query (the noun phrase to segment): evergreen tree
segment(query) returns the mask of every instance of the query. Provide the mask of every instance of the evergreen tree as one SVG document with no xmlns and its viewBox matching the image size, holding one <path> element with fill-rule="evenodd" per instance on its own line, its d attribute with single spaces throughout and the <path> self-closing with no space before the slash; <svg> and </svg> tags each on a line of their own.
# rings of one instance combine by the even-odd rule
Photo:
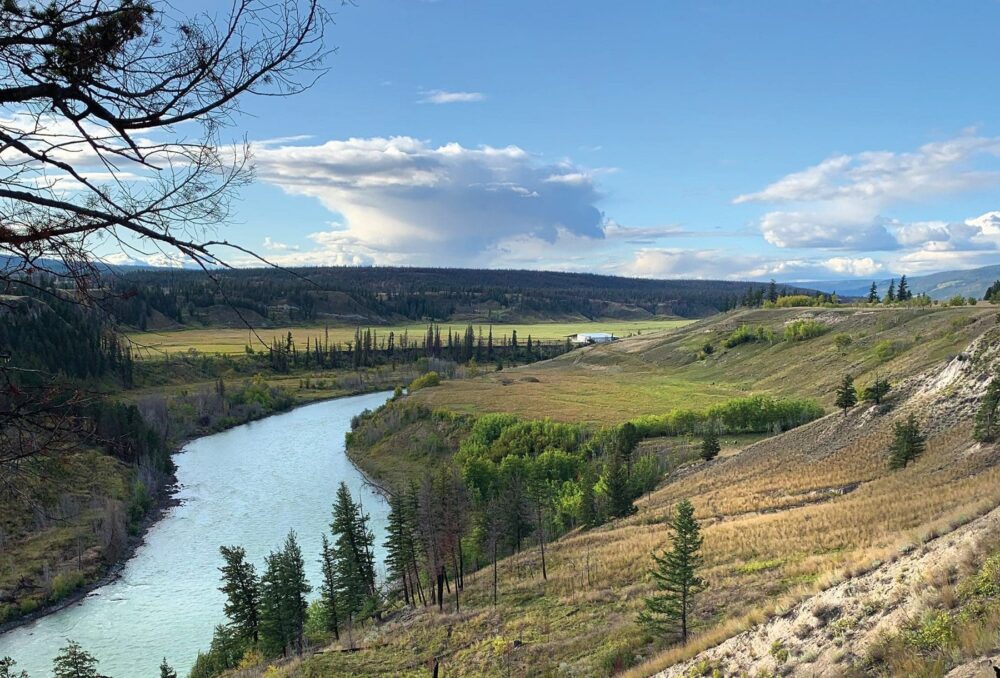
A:
<svg viewBox="0 0 1000 678">
<path fill-rule="evenodd" d="M 600 521 L 594 488 L 595 482 L 594 473 L 589 464 L 588 464 L 582 475 L 580 480 L 581 488 L 581 509 L 580 521 L 586 527 L 592 527 L 598 525 Z"/>
<path fill-rule="evenodd" d="M 984 301 L 995 303 L 1000 302 L 1000 280 L 997 280 L 991 285 L 987 289 L 983 297 Z"/>
<path fill-rule="evenodd" d="M 270 553 L 266 560 L 267 567 L 261 579 L 260 612 L 260 643 L 265 654 L 287 654 L 290 649 L 300 654 L 303 649 L 304 628 L 308 607 L 306 595 L 312 590 L 305 578 L 304 560 L 294 532 L 290 530 L 282 550 Z"/>
<path fill-rule="evenodd" d="M 389 511 L 386 539 L 384 546 L 386 551 L 385 562 L 390 580 L 399 582 L 403 589 L 404 601 L 408 606 L 411 602 L 407 576 L 411 560 L 411 555 L 408 551 L 410 540 L 410 527 L 408 523 L 408 513 L 404 497 L 400 493 L 390 496 L 389 502 L 390 512 Z"/>
<path fill-rule="evenodd" d="M 223 584 L 219 589 L 228 597 L 223 610 L 230 621 L 230 625 L 241 638 L 255 645 L 258 641 L 259 627 L 260 584 L 253 564 L 247 561 L 244 548 L 237 546 L 231 547 L 221 546 L 220 552 L 225 562 L 224 566 L 220 568 Z"/>
<path fill-rule="evenodd" d="M 997 437 L 997 416 L 1000 405 L 1000 378 L 994 377 L 988 387 L 976 416 L 974 434 L 975 440 L 983 442 L 994 442 Z"/>
<path fill-rule="evenodd" d="M 160 668 L 160 678 L 178 678 L 176 671 L 168 664 L 166 658 L 164 657 L 161 663 Z"/>
<path fill-rule="evenodd" d="M 688 620 L 695 596 L 707 587 L 707 583 L 697 575 L 702 562 L 699 552 L 702 542 L 699 525 L 695 519 L 693 505 L 686 499 L 680 502 L 668 525 L 672 528 L 671 547 L 660 555 L 651 554 L 656 566 L 650 573 L 654 580 L 658 593 L 645 599 L 645 609 L 639 614 L 639 622 L 655 634 L 679 633 L 682 642 L 686 642 L 688 637 Z"/>
<path fill-rule="evenodd" d="M 888 380 L 876 374 L 875 380 L 865 388 L 862 394 L 862 399 L 866 401 L 870 401 L 880 405 L 883 399 L 887 395 L 891 388 L 891 386 Z"/>
<path fill-rule="evenodd" d="M 26 671 L 17 671 L 15 667 L 16 663 L 11 657 L 4 657 L 0 659 L 0 678 L 28 678 L 28 675 Z"/>
<path fill-rule="evenodd" d="M 845 417 L 849 409 L 857 404 L 857 393 L 854 384 L 852 375 L 845 375 L 835 394 L 835 402 L 836 406 L 842 409 Z"/>
<path fill-rule="evenodd" d="M 364 514 L 360 505 L 354 502 L 345 483 L 341 482 L 336 494 L 331 527 L 334 538 L 333 552 L 338 584 L 338 600 L 346 618 L 352 620 L 363 610 L 368 602 L 376 596 L 373 551 L 374 537 L 368 525 L 368 516 Z"/>
<path fill-rule="evenodd" d="M 607 466 L 605 477 L 605 483 L 608 496 L 608 512 L 610 517 L 617 518 L 629 516 L 636 512 L 636 508 L 633 503 L 633 498 L 624 463 L 616 453 L 611 458 Z"/>
<path fill-rule="evenodd" d="M 91 654 L 82 649 L 77 642 L 70 640 L 53 661 L 53 678 L 98 678 L 97 666 L 98 662 Z"/>
<path fill-rule="evenodd" d="M 868 304 L 873 304 L 878 303 L 879 299 L 877 287 L 876 282 L 873 281 L 871 285 L 867 299 Z"/>
<path fill-rule="evenodd" d="M 773 303 L 777 302 L 779 296 L 776 283 L 774 279 L 771 279 L 768 286 L 767 298 L 769 302 Z"/>
<path fill-rule="evenodd" d="M 892 278 L 883 303 L 892 303 L 896 301 L 895 282 Z"/>
<path fill-rule="evenodd" d="M 905 275 L 902 275 L 898 286 L 898 290 L 896 294 L 898 301 L 907 301 L 912 298 L 912 294 L 909 289 L 907 280 Z"/>
<path fill-rule="evenodd" d="M 897 469 L 904 468 L 924 451 L 926 439 L 921 432 L 913 414 L 911 414 L 905 422 L 895 422 L 894 427 L 894 438 L 890 448 L 890 468 Z"/>
<path fill-rule="evenodd" d="M 701 457 L 707 462 L 715 458 L 721 450 L 721 446 L 717 435 L 714 430 L 708 430 L 703 436 L 701 447 Z"/>
<path fill-rule="evenodd" d="M 340 623 L 337 604 L 337 576 L 335 566 L 335 554 L 325 533 L 322 538 L 321 567 L 322 571 L 321 600 L 326 616 L 326 630 L 332 632 L 335 638 L 339 640 L 339 629 Z"/>
</svg>

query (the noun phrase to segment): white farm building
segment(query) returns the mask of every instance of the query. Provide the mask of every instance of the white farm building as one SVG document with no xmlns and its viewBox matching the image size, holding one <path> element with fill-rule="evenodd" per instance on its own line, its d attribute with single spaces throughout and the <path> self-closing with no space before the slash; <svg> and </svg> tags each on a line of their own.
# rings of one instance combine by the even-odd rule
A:
<svg viewBox="0 0 1000 678">
<path fill-rule="evenodd" d="M 571 343 L 578 345 L 596 344 L 609 343 L 615 340 L 614 334 L 597 332 L 595 333 L 579 333 L 567 336 Z"/>
</svg>

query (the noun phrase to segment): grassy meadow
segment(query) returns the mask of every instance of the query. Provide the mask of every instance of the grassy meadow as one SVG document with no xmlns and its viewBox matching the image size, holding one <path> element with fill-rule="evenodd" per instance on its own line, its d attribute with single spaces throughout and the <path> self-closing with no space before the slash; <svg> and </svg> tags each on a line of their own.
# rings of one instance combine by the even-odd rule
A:
<svg viewBox="0 0 1000 678">
<path fill-rule="evenodd" d="M 830 408 L 834 388 L 845 373 L 851 373 L 859 385 L 867 384 L 877 373 L 892 380 L 927 369 L 962 351 L 971 339 L 996 322 L 996 307 L 917 309 L 810 309 L 744 310 L 716 316 L 691 324 L 674 326 L 615 343 L 588 347 L 551 360 L 444 384 L 439 388 L 423 390 L 415 396 L 427 405 L 462 412 L 509 412 L 531 418 L 551 418 L 558 421 L 616 423 L 642 415 L 663 413 L 675 408 L 700 409 L 734 397 L 757 393 L 814 398 Z M 824 334 L 803 341 L 783 341 L 786 326 L 804 317 L 824 325 Z M 747 343 L 729 349 L 724 346 L 726 339 L 743 326 L 767 328 L 775 340 Z M 713 347 L 710 356 L 703 353 L 706 343 Z"/>
<path fill-rule="evenodd" d="M 859 386 L 880 373 L 896 386 L 885 408 L 858 407 L 845 417 L 838 412 L 779 436 L 730 441 L 720 458 L 705 464 L 688 441 L 673 439 L 648 439 L 642 447 L 668 456 L 666 481 L 637 502 L 638 514 L 589 530 L 577 530 L 546 546 L 548 577 L 543 580 L 537 546 L 500 562 L 500 603 L 491 605 L 492 573 L 488 567 L 467 578 L 460 612 L 416 609 L 363 636 L 360 653 L 323 652 L 289 670 L 301 676 L 426 675 L 431 657 L 440 656 L 445 675 L 646 676 L 694 655 L 832 584 L 882 564 L 1000 505 L 1000 473 L 996 446 L 971 446 L 970 397 L 951 388 L 936 390 L 934 379 L 914 381 L 913 376 L 940 367 L 984 333 L 997 340 L 995 308 L 957 309 L 806 309 L 741 311 L 606 346 L 591 347 L 550 361 L 445 384 L 408 396 L 430 406 L 464 412 L 507 411 L 526 417 L 611 423 L 676 407 L 694 408 L 749 391 L 819 399 L 832 413 L 831 392 L 844 373 L 854 374 Z M 702 527 L 704 571 L 709 587 L 697 600 L 694 638 L 684 647 L 658 642 L 636 626 L 636 616 L 651 589 L 650 553 L 666 547 L 669 531 L 663 522 L 678 501 L 690 498 Z M 887 453 L 894 421 L 911 411 L 918 413 L 928 434 L 927 452 L 908 468 L 890 472 Z M 828 326 L 825 332 L 807 340 L 750 342 L 726 348 L 725 341 L 742 325 L 767 327 L 781 338 L 785 327 L 806 315 Z M 392 466 L 391 452 L 410 439 L 449 439 L 448 430 L 404 430 L 376 450 L 380 459 L 359 459 L 362 465 Z M 831 622 L 830 633 L 847 633 L 850 619 Z M 419 463 L 433 463 L 449 453 L 445 445 Z M 872 610 L 891 602 L 872 599 Z"/>
<path fill-rule="evenodd" d="M 258 327 L 251 330 L 245 327 L 189 328 L 132 333 L 128 335 L 139 357 L 156 359 L 164 355 L 192 352 L 229 355 L 244 354 L 247 344 L 262 350 L 261 340 L 268 346 L 273 338 L 284 341 L 290 331 L 297 346 L 304 347 L 307 340 L 323 339 L 328 332 L 330 344 L 353 342 L 357 327 L 372 327 L 381 338 L 393 332 L 398 336 L 406 331 L 411 340 L 422 341 L 429 322 L 414 322 L 404 324 L 382 326 L 358 325 L 329 325 Z M 695 321 L 680 319 L 653 319 L 640 321 L 625 321 L 621 320 L 566 322 L 544 322 L 516 324 L 492 324 L 495 342 L 516 331 L 520 342 L 526 341 L 529 335 L 535 340 L 547 342 L 563 341 L 568 335 L 580 332 L 610 332 L 621 338 L 680 327 Z M 464 333 L 467 322 L 448 322 L 439 325 L 444 336 L 449 329 L 457 333 Z M 478 333 L 481 327 L 484 337 L 488 334 L 490 324 L 471 320 Z"/>
</svg>

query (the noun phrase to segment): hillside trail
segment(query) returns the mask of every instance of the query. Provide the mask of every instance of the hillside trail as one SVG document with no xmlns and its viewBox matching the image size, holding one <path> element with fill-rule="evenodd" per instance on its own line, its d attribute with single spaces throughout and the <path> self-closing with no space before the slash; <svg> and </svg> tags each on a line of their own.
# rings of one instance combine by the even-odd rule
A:
<svg viewBox="0 0 1000 678">
<path fill-rule="evenodd" d="M 660 677 L 699 675 L 716 670 L 727 676 L 750 675 L 841 676 L 850 665 L 860 662 L 877 639 L 919 616 L 926 607 L 926 594 L 936 574 L 946 572 L 971 559 L 981 546 L 1000 537 L 1000 507 L 995 507 L 949 532 L 918 546 L 904 547 L 896 557 L 857 576 L 848 578 L 802 601 L 785 612 L 654 675 Z M 925 430 L 932 433 L 968 423 L 1000 362 L 1000 333 L 994 329 L 977 338 L 966 350 L 943 366 L 905 380 L 894 387 L 897 397 L 896 415 L 934 413 L 925 419 Z M 1000 652 L 995 656 L 981 658 L 956 668 L 947 676 L 955 678 L 993 677 L 992 662 L 1000 666 Z M 982 455 L 997 463 L 997 446 L 985 446 L 970 440 L 957 454 Z M 862 434 L 866 417 L 877 418 L 875 407 L 855 408 L 851 429 Z M 808 436 L 835 425 L 836 420 L 832 415 L 797 430 Z"/>
</svg>

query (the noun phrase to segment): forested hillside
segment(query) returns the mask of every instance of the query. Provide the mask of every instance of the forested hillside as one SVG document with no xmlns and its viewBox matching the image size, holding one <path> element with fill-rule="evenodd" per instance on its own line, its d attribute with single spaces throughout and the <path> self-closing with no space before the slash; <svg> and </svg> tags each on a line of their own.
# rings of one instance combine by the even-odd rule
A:
<svg viewBox="0 0 1000 678">
<path fill-rule="evenodd" d="M 695 280 L 651 280 L 587 274 L 536 271 L 360 267 L 331 267 L 288 270 L 244 269 L 207 274 L 203 272 L 145 269 L 122 273 L 114 278 L 113 288 L 119 298 L 110 302 L 118 319 L 137 330 L 192 324 L 224 325 L 265 324 L 272 322 L 377 324 L 407 320 L 430 320 L 441 321 L 471 319 L 495 322 L 597 318 L 639 319 L 660 316 L 700 317 L 744 305 L 755 305 L 766 290 L 767 284 Z"/>
</svg>

